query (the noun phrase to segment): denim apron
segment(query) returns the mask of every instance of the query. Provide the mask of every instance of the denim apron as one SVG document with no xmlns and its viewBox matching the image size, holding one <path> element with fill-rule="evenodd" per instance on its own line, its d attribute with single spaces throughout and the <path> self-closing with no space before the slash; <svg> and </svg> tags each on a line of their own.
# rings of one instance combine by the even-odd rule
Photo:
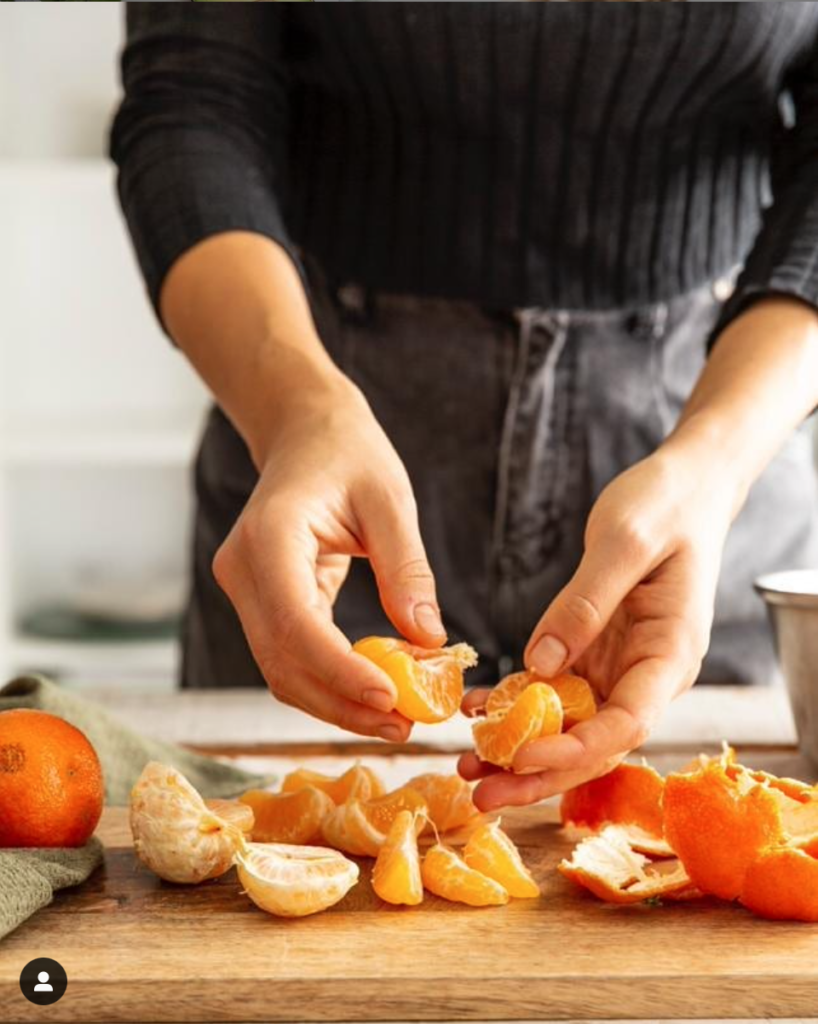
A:
<svg viewBox="0 0 818 1024">
<path fill-rule="evenodd" d="M 518 667 L 532 627 L 579 563 L 587 514 L 602 488 L 621 471 L 651 453 L 670 432 L 706 360 L 704 343 L 730 286 L 724 279 L 666 302 L 630 309 L 597 312 L 540 309 L 490 310 L 459 301 L 369 293 L 355 286 L 330 286 L 313 267 L 310 272 L 312 309 L 323 341 L 337 364 L 359 385 L 407 468 L 418 503 L 422 536 L 437 583 L 439 600 L 451 643 L 465 639 L 479 650 L 481 666 L 469 673 L 470 681 L 489 684 Z M 770 570 L 818 565 L 818 498 L 809 427 L 796 431 L 754 486 L 728 536 L 717 593 L 713 633 L 700 678 L 708 682 L 765 683 L 774 677 L 774 657 L 762 603 L 752 590 L 753 577 Z M 220 409 L 211 410 L 196 464 L 197 507 L 193 556 L 193 583 L 184 636 L 182 686 L 197 687 L 263 684 L 234 611 L 212 577 L 211 560 L 249 497 L 256 475 L 244 443 Z M 335 607 L 336 622 L 350 638 L 395 632 L 381 609 L 368 562 L 356 558 Z"/>
</svg>

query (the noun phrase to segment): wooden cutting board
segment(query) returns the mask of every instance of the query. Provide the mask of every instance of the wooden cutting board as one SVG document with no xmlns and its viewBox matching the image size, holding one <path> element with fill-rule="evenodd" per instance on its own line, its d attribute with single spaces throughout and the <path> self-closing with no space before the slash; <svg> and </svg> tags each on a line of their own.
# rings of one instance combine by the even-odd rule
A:
<svg viewBox="0 0 818 1024">
<path fill-rule="evenodd" d="M 371 891 L 366 866 L 360 883 L 337 907 L 308 919 L 281 920 L 262 913 L 240 894 L 234 871 L 217 881 L 189 888 L 163 884 L 133 858 L 125 809 L 107 809 L 99 833 L 107 847 L 105 865 L 84 887 L 66 892 L 0 944 L 0 1020 L 216 1021 L 730 1017 L 812 1016 L 818 1013 L 818 926 L 767 923 L 734 906 L 707 901 L 661 906 L 611 907 L 576 889 L 553 869 L 572 844 L 558 831 L 552 809 L 531 808 L 506 814 L 504 822 L 543 888 L 542 898 L 475 910 L 428 896 L 420 907 L 397 909 L 382 904 Z M 66 996 L 46 1010 L 26 1001 L 17 983 L 24 963 L 39 955 L 57 959 L 68 972 Z"/>
</svg>

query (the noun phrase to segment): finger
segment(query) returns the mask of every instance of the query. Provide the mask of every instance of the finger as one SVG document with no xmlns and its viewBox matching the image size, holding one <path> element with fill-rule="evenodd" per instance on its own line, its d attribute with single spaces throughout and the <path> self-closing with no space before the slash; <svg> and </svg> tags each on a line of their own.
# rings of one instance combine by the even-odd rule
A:
<svg viewBox="0 0 818 1024">
<path fill-rule="evenodd" d="M 484 777 L 502 771 L 500 768 L 487 762 L 481 761 L 474 752 L 468 752 L 461 755 L 457 764 L 457 771 L 464 778 L 469 781 Z"/>
<path fill-rule="evenodd" d="M 484 713 L 484 706 L 491 692 L 491 688 L 475 687 L 467 690 L 461 702 L 461 712 L 468 717 L 473 717 Z"/>
<path fill-rule="evenodd" d="M 360 509 L 364 545 L 374 572 L 383 608 L 399 633 L 420 646 L 437 647 L 445 643 L 446 637 L 439 610 L 434 579 L 420 534 L 416 507 L 410 491 L 400 496 L 387 489 L 369 497 Z"/>
<path fill-rule="evenodd" d="M 277 699 L 314 717 L 356 734 L 377 737 L 389 742 L 400 743 L 406 742 L 411 732 L 412 723 L 396 712 L 385 714 L 347 699 L 327 688 L 318 678 L 294 671 L 282 673 L 282 680 L 271 684 L 271 692 Z"/>
<path fill-rule="evenodd" d="M 490 776 L 480 782 L 473 792 L 473 799 L 479 810 L 486 812 L 509 806 L 523 806 L 544 800 L 574 788 L 613 769 L 622 759 L 618 758 L 597 771 L 546 771 L 533 775 L 517 775 L 505 772 Z"/>
<path fill-rule="evenodd" d="M 603 630 L 622 601 L 644 575 L 645 567 L 641 561 L 626 557 L 628 547 L 600 542 L 586 551 L 574 576 L 551 603 L 533 631 L 524 655 L 525 665 L 546 678 L 557 675 L 575 661 Z"/>
<path fill-rule="evenodd" d="M 213 569 L 237 611 L 259 667 L 269 685 L 278 675 L 280 662 L 284 659 L 301 667 L 341 697 L 384 711 L 392 711 L 396 700 L 396 689 L 390 678 L 369 660 L 352 652 L 350 643 L 327 615 L 325 599 L 318 586 L 308 541 L 295 537 L 278 522 L 275 532 L 257 540 L 248 548 L 257 553 L 249 569 L 246 560 L 236 557 L 226 562 L 218 556 Z"/>
<path fill-rule="evenodd" d="M 626 673 L 614 688 L 608 700 L 594 716 L 574 726 L 568 732 L 532 741 L 521 748 L 514 759 L 514 771 L 525 772 L 547 769 L 559 771 L 586 770 L 590 772 L 598 770 L 611 759 L 625 754 L 643 744 L 670 702 L 680 690 L 680 667 L 665 659 L 651 658 L 640 662 Z"/>
</svg>

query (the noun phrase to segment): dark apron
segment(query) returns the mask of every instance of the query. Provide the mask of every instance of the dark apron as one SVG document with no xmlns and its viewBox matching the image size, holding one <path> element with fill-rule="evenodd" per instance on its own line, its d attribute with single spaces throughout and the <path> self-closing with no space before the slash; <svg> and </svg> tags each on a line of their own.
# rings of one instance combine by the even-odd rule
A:
<svg viewBox="0 0 818 1024">
<path fill-rule="evenodd" d="M 331 288 L 312 270 L 311 301 L 321 337 L 337 364 L 359 385 L 408 470 L 420 510 L 421 531 L 437 583 L 439 600 L 451 642 L 466 640 L 478 649 L 481 661 L 469 682 L 490 683 L 518 666 L 531 629 L 579 563 L 586 517 L 601 488 L 620 472 L 653 451 L 671 429 L 705 362 L 704 341 L 717 315 L 724 281 L 667 302 L 628 310 L 594 312 L 530 309 L 496 312 L 463 302 L 366 293 L 355 287 Z M 762 603 L 750 587 L 754 577 L 766 571 L 818 565 L 818 498 L 807 426 L 793 435 L 753 488 L 728 537 L 717 595 L 713 633 L 701 677 L 702 681 L 759 683 L 771 680 L 775 663 Z M 211 560 L 245 504 L 257 478 L 246 447 L 226 417 L 215 407 L 210 414 L 196 464 L 197 505 L 193 554 L 193 583 L 184 636 L 182 683 L 186 688 L 263 685 L 234 610 L 212 577 Z M 349 638 L 395 632 L 381 610 L 373 577 L 365 560 L 356 559 L 336 604 L 336 621 Z"/>
</svg>

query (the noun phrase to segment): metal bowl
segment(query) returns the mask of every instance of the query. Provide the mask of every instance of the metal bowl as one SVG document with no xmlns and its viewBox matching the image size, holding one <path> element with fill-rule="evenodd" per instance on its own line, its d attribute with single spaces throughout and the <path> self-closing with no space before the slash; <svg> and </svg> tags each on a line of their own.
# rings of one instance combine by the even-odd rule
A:
<svg viewBox="0 0 818 1024">
<path fill-rule="evenodd" d="M 776 650 L 788 691 L 801 752 L 818 766 L 818 570 L 793 570 L 762 575 L 754 582 L 755 589 L 765 600 L 772 628 Z"/>
</svg>

